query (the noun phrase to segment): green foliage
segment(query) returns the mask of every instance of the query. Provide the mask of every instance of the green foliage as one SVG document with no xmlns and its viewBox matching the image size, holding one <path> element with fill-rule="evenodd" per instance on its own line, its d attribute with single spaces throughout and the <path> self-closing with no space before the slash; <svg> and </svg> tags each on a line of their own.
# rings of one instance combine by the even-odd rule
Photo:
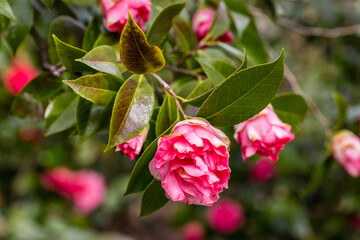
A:
<svg viewBox="0 0 360 240">
<path fill-rule="evenodd" d="M 0 0 L 0 14 L 5 16 L 10 19 L 14 22 L 16 22 L 16 20 L 13 12 L 10 5 L 9 4 L 7 0 Z"/>
<path fill-rule="evenodd" d="M 89 24 L 86 30 L 85 35 L 83 39 L 83 43 L 82 46 L 85 51 L 90 51 L 93 47 L 98 37 L 101 33 L 101 29 L 102 21 L 98 17 L 94 17 L 92 21 Z"/>
<path fill-rule="evenodd" d="M 130 78 L 122 85 L 117 94 L 114 105 L 110 125 L 110 132 L 109 141 L 105 151 L 106 151 L 115 146 L 123 143 L 138 134 L 149 122 L 154 105 L 154 95 L 151 87 L 143 75 L 135 75 Z"/>
<path fill-rule="evenodd" d="M 215 39 L 223 35 L 228 29 L 230 25 L 230 21 L 228 15 L 226 6 L 224 2 L 220 2 L 218 6 L 214 21 L 208 33 L 202 40 L 202 41 L 206 41 L 209 39 Z"/>
<path fill-rule="evenodd" d="M 165 192 L 161 185 L 161 182 L 155 179 L 147 186 L 147 187 L 144 191 L 141 202 L 139 217 L 147 216 L 148 215 L 156 211 L 165 205 L 169 200 L 165 195 Z"/>
<path fill-rule="evenodd" d="M 282 52 L 279 58 L 275 61 L 271 63 L 252 67 L 238 72 L 228 78 L 214 90 L 201 106 L 197 112 L 197 116 L 207 119 L 213 125 L 222 127 L 234 125 L 248 119 L 266 107 L 275 95 L 283 80 L 284 66 L 284 52 Z"/>
<path fill-rule="evenodd" d="M 81 6 L 85 6 L 90 5 L 97 2 L 95 1 L 97 0 L 62 0 L 63 2 L 75 5 Z"/>
<path fill-rule="evenodd" d="M 167 129 L 177 120 L 178 116 L 178 112 L 177 107 L 175 101 L 171 95 L 170 94 L 166 94 L 166 96 L 160 109 L 157 117 L 155 127 L 156 125 L 156 131 L 155 129 L 156 137 L 160 135 Z"/>
<path fill-rule="evenodd" d="M 137 74 L 146 74 L 150 73 L 155 72 L 163 68 L 165 64 L 165 60 L 161 51 L 157 46 L 150 46 L 148 43 L 145 35 L 141 29 L 134 21 L 129 12 L 128 20 L 125 26 L 121 35 L 120 44 L 120 54 L 122 63 L 126 69 L 130 72 Z"/>
<path fill-rule="evenodd" d="M 346 100 L 340 94 L 336 92 L 334 92 L 333 95 L 333 97 L 335 101 L 337 109 L 337 119 L 333 128 L 333 132 L 334 131 L 341 129 L 345 123 L 348 109 L 348 105 Z"/>
</svg>

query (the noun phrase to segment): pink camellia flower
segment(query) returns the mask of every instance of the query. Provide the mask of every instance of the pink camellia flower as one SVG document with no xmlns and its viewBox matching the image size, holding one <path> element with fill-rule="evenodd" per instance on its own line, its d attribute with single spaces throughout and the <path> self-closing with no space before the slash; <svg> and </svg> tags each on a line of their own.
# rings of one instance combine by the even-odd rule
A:
<svg viewBox="0 0 360 240">
<path fill-rule="evenodd" d="M 332 147 L 333 155 L 336 161 L 343 166 L 348 173 L 353 177 L 358 177 L 360 174 L 360 138 L 353 133 L 347 130 L 342 130 L 335 134 L 332 139 Z"/>
<path fill-rule="evenodd" d="M 263 182 L 267 181 L 271 179 L 275 176 L 275 168 L 274 164 L 270 159 L 265 157 L 261 157 L 256 163 L 251 166 L 251 176 L 254 180 L 259 182 Z"/>
<path fill-rule="evenodd" d="M 24 60 L 17 59 L 13 59 L 10 66 L 6 69 L 2 75 L 3 81 L 5 87 L 11 94 L 16 95 L 24 88 L 27 83 L 37 76 L 38 72 L 36 68 L 29 62 Z"/>
<path fill-rule="evenodd" d="M 257 154 L 268 157 L 273 161 L 277 161 L 278 157 L 279 151 L 284 148 L 285 144 L 294 139 L 294 135 L 291 131 L 291 126 L 282 122 L 273 110 L 271 106 L 268 106 L 262 111 L 250 119 L 235 126 L 234 127 L 235 131 L 234 136 L 235 140 L 240 143 L 241 147 L 242 155 L 243 160 L 246 161 L 247 158 Z"/>
<path fill-rule="evenodd" d="M 219 199 L 219 194 L 224 188 L 228 188 L 228 181 L 230 177 L 229 158 L 229 147 L 230 141 L 222 131 L 213 127 L 206 121 L 199 119 L 190 119 L 179 122 L 175 125 L 171 134 L 162 136 L 158 141 L 158 146 L 157 151 L 153 159 L 149 165 L 150 171 L 154 177 L 160 180 L 168 198 L 174 201 L 179 201 L 194 204 L 205 205 L 210 206 Z"/>
<path fill-rule="evenodd" d="M 105 181 L 102 175 L 93 171 L 89 170 L 82 170 L 75 172 L 63 167 L 60 167 L 44 173 L 41 180 L 43 186 L 51 190 L 57 191 L 61 195 L 69 199 L 74 202 L 75 209 L 82 213 L 86 214 L 96 209 L 103 201 L 105 194 Z"/>
<path fill-rule="evenodd" d="M 148 133 L 148 127 L 145 127 L 144 130 L 141 131 L 140 134 L 132 138 L 124 143 L 117 146 L 115 151 L 122 151 L 126 156 L 130 157 L 130 160 L 134 160 L 135 158 L 135 156 L 139 155 L 140 152 L 142 148 L 144 142 Z"/>
<path fill-rule="evenodd" d="M 205 239 L 205 230 L 203 226 L 200 222 L 195 221 L 191 221 L 184 225 L 181 229 L 181 239 L 186 240 L 201 240 Z"/>
<path fill-rule="evenodd" d="M 196 35 L 198 41 L 199 41 L 205 37 L 211 28 L 212 25 L 216 14 L 216 10 L 214 8 L 208 7 L 200 10 L 196 12 L 193 18 L 192 23 L 192 27 Z M 231 31 L 228 29 L 223 35 L 218 38 L 219 41 L 226 42 L 233 42 L 233 37 Z"/>
<path fill-rule="evenodd" d="M 144 25 L 149 19 L 151 11 L 151 0 L 101 0 L 102 6 L 104 10 L 105 14 L 104 19 L 104 25 L 109 31 L 121 33 L 127 21 L 128 17 L 129 10 L 131 15 L 140 28 L 144 29 Z"/>
<path fill-rule="evenodd" d="M 231 234 L 237 230 L 243 225 L 244 221 L 244 214 L 242 206 L 237 202 L 230 199 L 225 198 L 216 203 L 213 207 L 209 208 L 206 213 L 206 218 L 210 226 L 214 229 L 222 233 L 227 234 Z"/>
</svg>

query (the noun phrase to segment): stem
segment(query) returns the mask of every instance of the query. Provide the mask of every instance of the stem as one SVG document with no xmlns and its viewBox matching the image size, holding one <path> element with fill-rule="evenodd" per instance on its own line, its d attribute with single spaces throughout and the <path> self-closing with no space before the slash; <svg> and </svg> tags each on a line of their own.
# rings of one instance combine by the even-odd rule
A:
<svg viewBox="0 0 360 240">
<path fill-rule="evenodd" d="M 178 109 L 181 113 L 183 115 L 184 119 L 186 119 L 186 115 L 179 101 L 178 100 L 176 95 L 172 88 L 158 75 L 155 73 L 151 73 L 151 74 L 166 90 L 174 99 L 176 103 Z"/>
<path fill-rule="evenodd" d="M 163 68 L 165 69 L 169 69 L 175 72 L 181 73 L 193 76 L 199 78 L 204 79 L 208 78 L 207 77 L 201 74 L 196 73 L 191 70 L 179 68 L 175 66 L 169 65 L 167 65 Z"/>
</svg>

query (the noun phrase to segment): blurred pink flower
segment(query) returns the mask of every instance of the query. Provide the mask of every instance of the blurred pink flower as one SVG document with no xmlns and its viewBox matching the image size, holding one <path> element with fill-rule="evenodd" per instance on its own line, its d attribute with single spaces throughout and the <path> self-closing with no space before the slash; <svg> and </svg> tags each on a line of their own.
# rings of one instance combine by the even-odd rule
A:
<svg viewBox="0 0 360 240">
<path fill-rule="evenodd" d="M 31 63 L 26 60 L 25 60 L 14 58 L 12 61 L 10 66 L 4 71 L 2 75 L 3 81 L 5 87 L 11 94 L 16 95 L 25 87 L 28 82 L 29 82 L 38 75 L 38 71 Z"/>
<path fill-rule="evenodd" d="M 355 230 L 360 232 L 360 215 L 358 214 L 351 218 L 351 227 Z"/>
<path fill-rule="evenodd" d="M 134 160 L 137 155 L 139 155 L 140 152 L 142 148 L 144 142 L 147 136 L 148 132 L 148 127 L 145 127 L 144 130 L 141 131 L 140 134 L 132 138 L 124 143 L 117 146 L 115 151 L 121 151 L 127 156 L 131 159 L 129 160 Z"/>
<path fill-rule="evenodd" d="M 267 181 L 271 179 L 275 176 L 275 166 L 273 162 L 269 159 L 265 157 L 261 157 L 257 162 L 251 165 L 251 174 L 253 180 L 261 182 Z"/>
<path fill-rule="evenodd" d="M 59 167 L 49 171 L 45 172 L 42 176 L 41 183 L 42 181 L 43 186 L 51 190 L 57 191 L 61 195 L 73 201 L 75 208 L 80 212 L 86 214 L 96 209 L 103 201 L 105 194 L 106 188 L 104 179 L 102 175 L 93 171 L 89 170 L 82 170 L 75 172 L 63 167 Z"/>
<path fill-rule="evenodd" d="M 150 171 L 154 177 L 160 180 L 168 198 L 177 201 L 185 202 L 191 204 L 197 204 L 210 206 L 219 199 L 219 194 L 224 188 L 228 188 L 228 181 L 230 177 L 229 158 L 229 147 L 230 141 L 222 131 L 213 127 L 207 122 L 200 119 L 190 119 L 179 122 L 175 125 L 171 134 L 162 136 L 158 141 L 158 148 L 154 158 L 149 165 Z"/>
<path fill-rule="evenodd" d="M 243 209 L 241 205 L 237 202 L 233 200 L 225 198 L 223 198 L 212 207 L 206 210 L 206 218 L 210 226 L 214 229 L 222 233 L 226 234 L 230 234 L 234 232 L 240 228 L 243 224 L 245 219 Z"/>
<path fill-rule="evenodd" d="M 150 14 L 152 10 L 150 6 L 152 2 L 149 0 L 101 0 L 102 6 L 104 10 L 105 14 L 104 19 L 104 25 L 109 31 L 121 33 L 127 21 L 128 17 L 128 12 L 130 11 L 132 17 L 137 24 L 140 28 L 144 29 L 144 24 L 149 20 Z"/>
<path fill-rule="evenodd" d="M 250 119 L 235 126 L 234 127 L 235 131 L 234 136 L 235 140 L 240 143 L 241 147 L 242 155 L 243 160 L 246 161 L 248 157 L 255 155 L 256 153 L 262 156 L 268 157 L 273 161 L 277 161 L 278 157 L 279 151 L 285 147 L 285 144 L 294 139 L 294 135 L 291 131 L 291 126 L 282 122 L 273 110 L 271 106 L 268 106 L 262 111 Z"/>
<path fill-rule="evenodd" d="M 205 37 L 211 28 L 212 25 L 216 14 L 216 10 L 214 8 L 208 7 L 198 10 L 195 14 L 192 21 L 192 27 L 196 35 L 198 41 L 199 41 Z M 228 29 L 223 35 L 218 38 L 219 41 L 226 42 L 233 42 L 233 37 L 231 31 Z"/>
<path fill-rule="evenodd" d="M 195 221 L 191 221 L 184 225 L 181 229 L 181 239 L 184 240 L 201 240 L 205 239 L 205 230 L 203 226 L 200 222 Z"/>
<path fill-rule="evenodd" d="M 358 177 L 360 174 L 360 138 L 353 133 L 347 130 L 342 130 L 333 136 L 331 145 L 332 145 L 333 156 L 338 163 L 343 166 L 348 173 L 353 177 Z"/>
</svg>

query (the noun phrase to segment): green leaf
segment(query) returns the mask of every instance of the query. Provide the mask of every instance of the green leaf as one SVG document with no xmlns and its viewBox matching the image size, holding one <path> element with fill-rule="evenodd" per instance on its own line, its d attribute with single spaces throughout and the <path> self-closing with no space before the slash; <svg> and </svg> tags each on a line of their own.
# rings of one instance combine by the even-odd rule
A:
<svg viewBox="0 0 360 240">
<path fill-rule="evenodd" d="M 333 95 L 337 108 L 337 119 L 334 126 L 332 130 L 335 131 L 341 129 L 344 125 L 345 124 L 348 110 L 348 106 L 347 102 L 343 97 L 342 95 L 337 92 L 334 92 Z"/>
<path fill-rule="evenodd" d="M 56 78 L 51 74 L 47 72 L 43 72 L 26 85 L 24 89 L 17 95 L 12 104 L 10 113 L 14 116 L 24 119 L 35 120 L 39 120 L 43 119 L 43 103 L 44 103 L 51 99 L 63 90 L 63 85 L 60 79 Z"/>
<path fill-rule="evenodd" d="M 274 108 L 275 111 L 279 118 L 284 122 L 290 124 L 295 132 L 297 131 L 299 126 L 303 121 L 305 117 L 308 107 L 306 102 L 302 96 L 294 93 L 284 93 L 286 94 L 281 94 L 276 96 L 272 101 L 271 103 Z"/>
<path fill-rule="evenodd" d="M 67 84 L 70 87 L 79 95 L 83 98 L 96 104 L 100 106 L 104 106 L 105 107 L 109 105 L 115 97 L 119 88 L 121 87 L 120 79 L 114 76 L 107 74 L 96 74 L 94 75 L 89 75 L 83 76 L 75 80 L 64 80 L 63 82 Z"/>
<path fill-rule="evenodd" d="M 78 98 L 74 93 L 70 92 L 66 92 L 56 97 L 47 107 L 44 115 L 45 121 L 45 127 L 46 131 L 45 135 L 48 136 L 65 130 L 75 125 L 76 121 L 76 109 Z"/>
<path fill-rule="evenodd" d="M 166 96 L 160 109 L 157 117 L 156 124 L 156 136 L 158 136 L 171 126 L 177 119 L 178 117 L 178 111 L 175 100 L 174 99 L 170 94 L 166 93 Z"/>
<path fill-rule="evenodd" d="M 137 74 L 146 74 L 150 73 L 155 72 L 163 68 L 165 64 L 165 60 L 161 51 L 157 46 L 152 46 L 148 44 L 147 40 L 145 35 L 141 29 L 134 21 L 131 16 L 129 11 L 128 20 L 122 32 L 120 42 L 120 54 L 122 63 L 127 70 L 132 73 Z"/>
<path fill-rule="evenodd" d="M 246 120 L 250 118 L 265 108 L 270 102 L 275 95 L 281 84 L 283 79 L 284 67 L 284 53 L 282 50 L 280 57 L 272 63 L 260 65 L 245 69 L 231 76 L 221 83 L 211 94 L 201 106 L 198 111 L 197 116 L 207 119 L 213 125 L 221 127 L 230 126 Z"/>
<path fill-rule="evenodd" d="M 107 112 L 110 111 L 106 108 L 94 105 L 94 104 L 82 98 L 80 98 L 77 105 L 76 116 L 76 121 L 77 131 L 79 139 L 79 144 L 82 144 L 86 140 L 95 134 L 102 126 L 105 122 L 107 118 Z"/>
<path fill-rule="evenodd" d="M 59 61 L 58 55 L 57 55 L 55 43 L 52 36 L 53 35 L 70 45 L 79 48 L 81 48 L 85 31 L 85 26 L 80 22 L 68 16 L 59 16 L 53 20 L 50 26 L 48 41 L 48 49 L 49 59 L 50 63 L 54 65 L 58 63 Z"/>
<path fill-rule="evenodd" d="M 97 0 L 62 0 L 63 2 L 79 6 L 85 6 L 90 5 L 94 3 L 96 3 Z"/>
<path fill-rule="evenodd" d="M 83 57 L 86 53 L 85 51 L 75 47 L 63 42 L 54 35 L 53 34 L 53 39 L 54 39 L 58 56 L 61 61 L 68 71 L 75 72 L 87 71 L 91 71 L 92 69 L 84 64 L 80 62 L 74 61 L 77 59 Z"/>
<path fill-rule="evenodd" d="M 166 196 L 164 190 L 161 185 L 161 182 L 155 179 L 147 186 L 147 187 L 144 192 L 142 197 L 141 202 L 139 217 L 142 217 L 150 214 L 156 211 L 164 206 L 169 200 Z"/>
<path fill-rule="evenodd" d="M 152 159 L 153 159 L 157 149 L 157 143 L 159 139 L 162 136 L 158 136 L 145 150 L 138 160 L 130 176 L 130 178 L 124 195 L 126 195 L 139 192 L 144 190 L 152 181 L 154 179 L 150 172 L 149 168 L 149 164 Z M 160 135 L 165 135 L 170 133 L 172 128 L 176 123 L 176 122 L 170 127 L 162 134 Z"/>
<path fill-rule="evenodd" d="M 177 3 L 171 4 L 162 10 L 156 17 L 147 33 L 147 39 L 149 44 L 153 45 L 154 44 L 158 44 L 156 45 L 161 46 L 164 39 L 170 30 L 173 24 L 174 20 L 180 13 L 185 6 L 186 2 L 179 2 L 181 3 Z"/>
<path fill-rule="evenodd" d="M 12 0 L 9 2 L 13 12 L 15 16 L 16 22 L 10 22 L 5 32 L 5 38 L 12 50 L 12 53 L 15 54 L 18 47 L 23 41 L 28 34 L 33 24 L 34 13 L 31 1 L 27 0 Z M 0 3 L 2 7 L 4 3 Z"/>
<path fill-rule="evenodd" d="M 75 60 L 81 62 L 98 71 L 114 75 L 119 77 L 123 77 L 117 65 L 116 53 L 114 51 L 110 46 L 100 46 L 93 49 L 80 59 Z"/>
<path fill-rule="evenodd" d="M 93 46 L 101 32 L 102 21 L 98 17 L 94 17 L 92 21 L 89 24 L 86 30 L 85 35 L 83 39 L 82 48 L 86 51 L 90 51 L 93 47 Z"/>
<path fill-rule="evenodd" d="M 99 46 L 106 45 L 110 45 L 117 44 L 119 40 L 118 41 L 119 35 L 117 33 L 107 32 L 102 32 L 97 38 L 93 46 L 94 48 Z"/>
<path fill-rule="evenodd" d="M 247 51 L 250 58 L 256 63 L 264 63 L 268 61 L 268 55 L 265 48 L 262 40 L 257 31 L 255 20 L 252 14 L 248 9 L 245 3 L 241 1 L 237 0 L 224 0 L 224 1 L 228 8 L 235 12 L 239 13 L 248 17 L 250 20 L 248 27 L 245 30 L 242 35 L 241 42 L 245 47 Z"/>
<path fill-rule="evenodd" d="M 7 0 L 0 0 L 0 14 L 5 16 L 10 19 L 14 22 L 16 22 L 16 20 L 10 5 L 9 4 Z"/>
<path fill-rule="evenodd" d="M 155 129 L 156 131 L 156 123 L 157 117 L 159 113 L 160 107 L 155 107 L 157 108 L 154 108 L 151 118 L 149 122 L 149 129 L 148 134 L 145 141 L 143 145 L 143 149 L 146 149 L 156 138 L 157 137 L 156 134 Z"/>
<path fill-rule="evenodd" d="M 56 0 L 40 0 L 50 8 L 52 7 L 55 1 Z"/>
<path fill-rule="evenodd" d="M 182 50 L 183 52 L 187 53 L 191 50 L 195 49 L 197 45 L 195 35 L 192 29 L 187 21 L 180 17 L 177 17 L 174 22 L 173 30 L 174 32 L 174 38 L 177 44 Z"/>
<path fill-rule="evenodd" d="M 210 39 L 215 39 L 223 35 L 229 29 L 230 25 L 230 21 L 227 13 L 227 9 L 225 4 L 221 1 L 218 6 L 217 12 L 211 27 L 207 35 L 201 40 L 204 41 Z"/>
<path fill-rule="evenodd" d="M 123 143 L 138 134 L 149 122 L 154 105 L 154 95 L 151 87 L 143 75 L 134 75 L 124 83 L 118 92 L 114 104 L 110 125 L 109 141 L 105 151 L 106 151 L 115 146 Z"/>
<path fill-rule="evenodd" d="M 236 28 L 237 38 L 241 39 L 250 22 L 250 19 L 246 16 L 245 15 L 233 12 L 232 11 L 231 15 L 233 22 Z"/>
</svg>

